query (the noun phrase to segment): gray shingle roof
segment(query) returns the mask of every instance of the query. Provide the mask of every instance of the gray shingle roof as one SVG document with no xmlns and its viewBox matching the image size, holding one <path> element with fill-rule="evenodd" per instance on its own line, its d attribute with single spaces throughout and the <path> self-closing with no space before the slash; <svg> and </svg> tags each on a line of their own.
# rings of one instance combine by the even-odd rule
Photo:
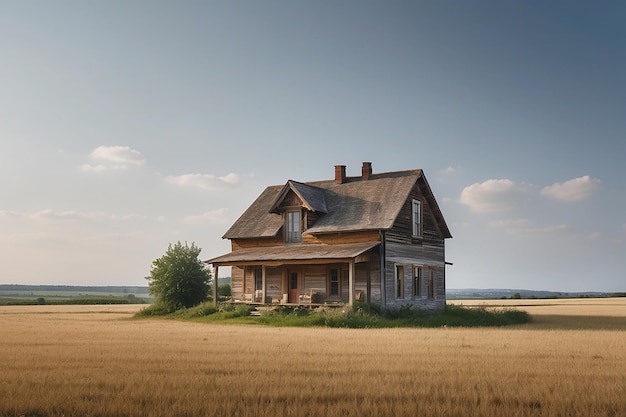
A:
<svg viewBox="0 0 626 417">
<path fill-rule="evenodd" d="M 267 187 L 262 193 L 222 237 L 227 239 L 269 237 L 276 236 L 283 225 L 282 215 L 273 212 L 288 189 L 292 189 L 316 211 L 323 213 L 305 233 L 327 233 L 366 230 L 386 230 L 392 227 L 412 188 L 421 177 L 426 182 L 421 169 L 372 174 L 369 180 L 364 181 L 359 177 L 350 177 L 342 184 L 337 184 L 332 180 L 301 183 L 290 181 L 285 185 Z M 429 195 L 424 196 L 429 200 L 444 234 L 450 234 L 428 185 Z"/>
</svg>

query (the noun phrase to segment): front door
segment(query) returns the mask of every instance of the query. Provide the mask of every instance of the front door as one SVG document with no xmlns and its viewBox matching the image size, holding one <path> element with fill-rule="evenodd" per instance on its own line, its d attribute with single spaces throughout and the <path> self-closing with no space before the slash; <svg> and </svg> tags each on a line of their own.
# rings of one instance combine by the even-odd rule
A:
<svg viewBox="0 0 626 417">
<path fill-rule="evenodd" d="M 288 277 L 288 290 L 289 298 L 288 303 L 298 303 L 298 294 L 299 296 L 298 289 L 298 273 L 296 272 L 290 271 Z"/>
</svg>

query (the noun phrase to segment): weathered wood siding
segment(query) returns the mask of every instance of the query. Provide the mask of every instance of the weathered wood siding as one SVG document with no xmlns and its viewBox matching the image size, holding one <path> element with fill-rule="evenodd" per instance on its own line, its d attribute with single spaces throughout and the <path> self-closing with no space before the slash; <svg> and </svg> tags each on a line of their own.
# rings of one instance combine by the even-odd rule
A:
<svg viewBox="0 0 626 417">
<path fill-rule="evenodd" d="M 432 210 L 427 200 L 421 193 L 419 181 L 413 187 L 398 216 L 394 224 L 390 230 L 386 232 L 386 240 L 389 242 L 396 242 L 409 244 L 414 243 L 418 244 L 421 243 L 429 245 L 444 246 L 444 238 L 438 226 Z M 412 199 L 421 201 L 422 220 L 422 235 L 419 239 L 412 236 Z"/>
<path fill-rule="evenodd" d="M 244 271 L 244 267 L 237 267 L 233 266 L 231 269 L 231 292 L 232 296 L 235 300 L 239 299 L 243 299 L 243 293 Z"/>
<path fill-rule="evenodd" d="M 424 196 L 421 187 L 427 187 L 419 180 L 411 190 L 393 226 L 385 235 L 385 296 L 384 303 L 388 309 L 406 305 L 413 305 L 425 311 L 441 311 L 445 306 L 445 243 L 443 235 L 439 228 L 431 207 L 428 201 Z M 412 203 L 413 199 L 421 201 L 421 213 L 422 236 L 418 237 L 412 236 Z M 413 266 L 423 266 L 425 274 L 421 282 L 420 297 L 413 297 Z M 396 268 L 399 264 L 404 267 L 404 280 L 403 297 L 398 299 L 396 289 Z M 433 271 L 434 284 L 433 297 L 429 298 L 428 281 L 425 275 Z"/>
<path fill-rule="evenodd" d="M 283 288 L 283 269 L 279 267 L 275 267 L 269 268 L 269 266 L 266 270 L 266 302 L 270 302 L 274 299 L 282 300 Z"/>
<path fill-rule="evenodd" d="M 301 294 L 309 295 L 314 290 L 317 294 L 317 302 L 326 299 L 327 277 L 328 277 L 327 268 L 325 265 L 312 265 L 303 267 L 303 282 L 301 286 Z"/>
<path fill-rule="evenodd" d="M 300 208 L 301 207 L 303 203 L 301 199 L 291 190 L 290 190 L 284 198 L 279 207 L 282 209 L 286 209 L 294 207 Z"/>
<path fill-rule="evenodd" d="M 378 231 L 361 231 L 359 232 L 348 232 L 332 234 L 318 234 L 320 235 L 303 234 L 303 243 L 316 244 L 316 243 L 329 244 L 342 244 L 368 242 L 380 242 L 380 235 Z"/>
<path fill-rule="evenodd" d="M 233 251 L 244 248 L 265 247 L 283 245 L 283 239 L 281 236 L 276 237 L 256 238 L 252 239 L 231 239 L 231 250 Z"/>
<path fill-rule="evenodd" d="M 442 247 L 434 246 L 402 244 L 389 241 L 386 246 L 387 253 L 385 265 L 385 305 L 392 308 L 407 305 L 414 305 L 422 310 L 429 311 L 441 311 L 445 306 L 445 270 L 444 251 Z M 413 296 L 413 270 L 414 266 L 421 266 L 424 273 L 421 280 L 420 297 Z M 396 284 L 396 268 L 399 264 L 404 267 L 404 277 L 403 296 L 398 299 Z M 431 270 L 433 274 L 433 297 L 429 298 L 428 277 Z"/>
</svg>

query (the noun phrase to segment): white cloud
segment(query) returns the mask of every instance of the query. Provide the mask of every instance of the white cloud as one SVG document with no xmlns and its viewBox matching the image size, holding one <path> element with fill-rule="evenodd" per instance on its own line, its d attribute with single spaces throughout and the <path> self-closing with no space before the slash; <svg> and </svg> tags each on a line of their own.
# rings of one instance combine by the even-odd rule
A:
<svg viewBox="0 0 626 417">
<path fill-rule="evenodd" d="M 203 223 L 207 222 L 210 223 L 225 224 L 229 221 L 228 214 L 229 211 L 227 207 L 205 212 L 201 214 L 197 215 L 192 215 L 187 217 L 183 219 L 184 222 L 189 223 Z"/>
<path fill-rule="evenodd" d="M 544 187 L 541 191 L 542 194 L 555 199 L 568 202 L 580 201 L 588 198 L 601 188 L 601 181 L 588 176 L 584 176 L 561 183 L 556 183 L 552 185 Z"/>
<path fill-rule="evenodd" d="M 90 153 L 90 158 L 96 160 L 102 160 L 122 164 L 133 164 L 140 165 L 145 163 L 145 160 L 142 154 L 138 151 L 125 146 L 99 146 Z"/>
<path fill-rule="evenodd" d="M 80 166 L 80 170 L 84 172 L 97 173 L 108 171 L 117 171 L 126 169 L 130 166 L 137 166 L 142 165 L 146 162 L 142 154 L 138 151 L 125 146 L 99 146 L 89 154 L 89 158 L 99 163 L 91 164 L 87 163 Z"/>
<path fill-rule="evenodd" d="M 507 179 L 491 179 L 481 183 L 476 183 L 466 187 L 462 191 L 460 197 L 460 202 L 468 206 L 473 210 L 477 212 L 486 212 L 507 211 L 524 204 L 526 200 L 530 185 L 522 183 L 516 183 Z"/>
<path fill-rule="evenodd" d="M 91 172 L 98 173 L 110 170 L 122 170 L 127 169 L 127 166 L 121 165 L 104 165 L 100 164 L 96 165 L 84 164 L 79 167 L 81 171 L 86 172 Z"/>
<path fill-rule="evenodd" d="M 228 174 L 228 175 L 221 177 L 209 174 L 187 174 L 176 176 L 166 176 L 166 182 L 168 183 L 180 186 L 191 186 L 207 190 L 213 190 L 224 184 L 233 185 L 239 183 L 239 175 L 232 173 Z"/>
</svg>

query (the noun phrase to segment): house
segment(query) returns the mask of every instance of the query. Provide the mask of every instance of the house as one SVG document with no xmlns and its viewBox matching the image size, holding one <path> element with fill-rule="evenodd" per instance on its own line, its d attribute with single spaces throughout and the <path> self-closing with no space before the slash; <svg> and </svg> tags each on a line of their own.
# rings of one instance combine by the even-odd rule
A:
<svg viewBox="0 0 626 417">
<path fill-rule="evenodd" d="M 335 165 L 334 179 L 304 183 L 290 180 L 283 185 L 268 186 L 222 237 L 231 240 L 232 252 L 206 261 L 214 267 L 216 277 L 219 267 L 231 266 L 232 298 L 238 302 L 272 304 L 352 304 L 355 300 L 375 304 L 385 309 L 409 305 L 432 311 L 442 310 L 445 305 L 445 239 L 452 237 L 424 174 L 420 169 L 373 174 L 371 162 L 363 162 L 361 176 L 346 176 L 346 165 Z"/>
</svg>

